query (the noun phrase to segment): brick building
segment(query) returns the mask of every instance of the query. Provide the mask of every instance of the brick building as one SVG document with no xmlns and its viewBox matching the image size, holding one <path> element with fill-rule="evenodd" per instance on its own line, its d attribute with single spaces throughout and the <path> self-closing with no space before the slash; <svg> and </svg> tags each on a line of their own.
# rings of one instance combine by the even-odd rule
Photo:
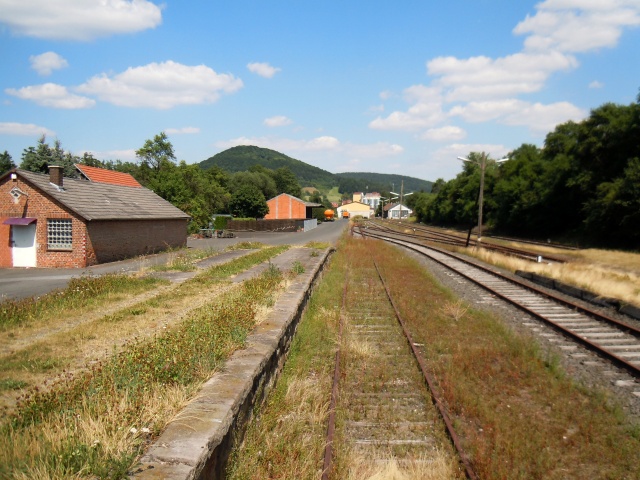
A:
<svg viewBox="0 0 640 480">
<path fill-rule="evenodd" d="M 186 245 L 188 215 L 154 193 L 138 184 L 130 175 L 89 167 L 78 165 L 84 179 L 63 178 L 61 167 L 50 166 L 50 175 L 15 169 L 0 177 L 0 267 L 65 267 L 78 268 Z"/>
<path fill-rule="evenodd" d="M 267 215 L 264 216 L 265 220 L 284 219 L 304 219 L 313 218 L 312 209 L 318 207 L 322 207 L 322 205 L 318 203 L 306 202 L 289 194 L 283 193 L 267 201 L 269 211 Z"/>
</svg>

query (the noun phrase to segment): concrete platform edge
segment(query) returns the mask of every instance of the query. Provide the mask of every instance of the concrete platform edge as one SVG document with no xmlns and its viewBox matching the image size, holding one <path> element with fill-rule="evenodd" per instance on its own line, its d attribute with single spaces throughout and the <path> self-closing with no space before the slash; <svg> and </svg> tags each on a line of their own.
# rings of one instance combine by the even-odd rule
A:
<svg viewBox="0 0 640 480">
<path fill-rule="evenodd" d="M 223 369 L 206 382 L 196 397 L 172 420 L 159 438 L 151 445 L 133 468 L 129 478 L 137 480 L 158 480 L 222 479 L 232 447 L 242 440 L 245 427 L 251 417 L 254 406 L 263 400 L 273 385 L 284 363 L 293 336 L 315 285 L 330 256 L 335 250 L 329 247 L 319 257 L 313 268 L 299 275 L 287 291 L 280 297 L 269 315 L 249 336 L 246 348 L 235 352 L 225 364 Z"/>
</svg>

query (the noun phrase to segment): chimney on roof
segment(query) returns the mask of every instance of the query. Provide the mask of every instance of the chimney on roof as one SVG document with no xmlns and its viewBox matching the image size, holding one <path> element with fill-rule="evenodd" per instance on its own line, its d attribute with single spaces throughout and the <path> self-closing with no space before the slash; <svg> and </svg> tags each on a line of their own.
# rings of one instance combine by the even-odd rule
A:
<svg viewBox="0 0 640 480">
<path fill-rule="evenodd" d="M 49 165 L 50 181 L 53 184 L 59 187 L 59 188 L 63 188 L 63 167 L 55 165 Z"/>
</svg>

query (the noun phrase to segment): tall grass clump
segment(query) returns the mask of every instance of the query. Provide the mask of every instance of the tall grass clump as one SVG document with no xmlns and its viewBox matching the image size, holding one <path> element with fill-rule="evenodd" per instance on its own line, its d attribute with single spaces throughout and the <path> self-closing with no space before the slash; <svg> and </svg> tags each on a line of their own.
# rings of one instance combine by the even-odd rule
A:
<svg viewBox="0 0 640 480">
<path fill-rule="evenodd" d="M 64 478 L 86 476 L 114 479 L 125 478 L 128 469 L 149 439 L 163 429 L 167 421 L 184 402 L 221 364 L 235 350 L 241 347 L 255 322 L 255 314 L 262 304 L 272 302 L 283 280 L 282 274 L 270 273 L 246 281 L 214 302 L 196 309 L 177 327 L 146 341 L 134 340 L 105 360 L 76 375 L 66 374 L 47 390 L 35 390 L 20 400 L 15 414 L 1 423 L 0 450 L 0 478 Z"/>
<path fill-rule="evenodd" d="M 137 277 L 121 274 L 109 274 L 96 277 L 83 276 L 72 278 L 64 290 L 56 291 L 37 297 L 31 297 L 19 300 L 6 300 L 0 303 L 0 331 L 17 326 L 23 326 L 32 322 L 47 320 L 52 316 L 73 309 L 89 306 L 111 295 L 123 293 L 138 293 L 155 288 L 160 284 L 167 283 L 167 281 L 155 278 L 145 277 Z"/>
</svg>

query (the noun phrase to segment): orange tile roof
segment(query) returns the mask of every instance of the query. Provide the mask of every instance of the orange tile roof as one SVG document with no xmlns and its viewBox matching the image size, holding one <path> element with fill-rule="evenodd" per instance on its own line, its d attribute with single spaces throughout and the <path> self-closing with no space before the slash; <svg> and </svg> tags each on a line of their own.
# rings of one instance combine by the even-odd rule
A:
<svg viewBox="0 0 640 480">
<path fill-rule="evenodd" d="M 75 164 L 76 168 L 88 179 L 92 182 L 99 183 L 103 183 L 124 186 L 135 187 L 139 188 L 143 186 L 130 174 L 79 164 Z"/>
</svg>

